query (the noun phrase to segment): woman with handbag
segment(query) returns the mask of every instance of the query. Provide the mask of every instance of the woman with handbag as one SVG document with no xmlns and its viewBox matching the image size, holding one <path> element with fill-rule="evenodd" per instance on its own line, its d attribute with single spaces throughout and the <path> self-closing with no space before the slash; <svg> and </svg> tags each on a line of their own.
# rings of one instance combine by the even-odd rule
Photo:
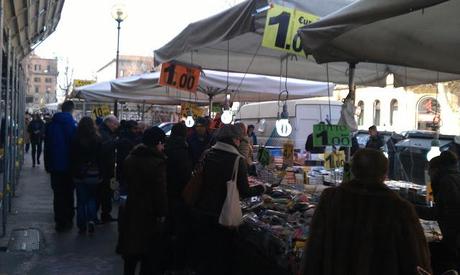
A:
<svg viewBox="0 0 460 275">
<path fill-rule="evenodd" d="M 239 197 L 245 198 L 262 194 L 265 190 L 264 186 L 249 187 L 247 176 L 247 160 L 237 151 L 243 134 L 240 127 L 233 125 L 225 125 L 217 130 L 216 136 L 217 142 L 209 151 L 204 158 L 201 190 L 194 211 L 196 242 L 195 246 L 198 250 L 197 268 L 200 274 L 233 274 L 235 249 L 233 245 L 233 241 L 236 229 L 241 221 L 241 209 L 239 203 Z"/>
<path fill-rule="evenodd" d="M 87 232 L 93 233 L 95 229 L 95 223 L 97 219 L 97 212 L 96 199 L 98 187 L 102 180 L 101 162 L 102 158 L 102 140 L 93 121 L 90 117 L 83 117 L 80 121 L 77 128 L 75 136 L 72 142 L 71 151 L 71 163 L 73 180 L 76 185 L 77 199 L 77 225 L 79 229 L 79 233 L 83 234 Z"/>
<path fill-rule="evenodd" d="M 142 143 L 135 147 L 128 156 L 124 163 L 124 175 L 127 187 L 127 199 L 122 221 L 120 225 L 118 251 L 122 256 L 124 260 L 124 275 L 134 275 L 139 262 L 141 266 L 140 274 L 161 274 L 162 266 L 165 262 L 162 259 L 162 253 L 164 244 L 165 218 L 167 214 L 166 171 L 166 160 L 163 153 L 165 140 L 165 134 L 159 127 L 152 127 L 144 132 Z"/>
</svg>

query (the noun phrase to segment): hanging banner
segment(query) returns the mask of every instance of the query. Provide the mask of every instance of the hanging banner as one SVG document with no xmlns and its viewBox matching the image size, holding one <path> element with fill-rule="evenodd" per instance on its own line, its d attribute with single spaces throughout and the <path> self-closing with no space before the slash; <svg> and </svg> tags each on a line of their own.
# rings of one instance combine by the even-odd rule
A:
<svg viewBox="0 0 460 275">
<path fill-rule="evenodd" d="M 182 103 L 181 106 L 181 116 L 184 117 L 188 116 L 188 111 L 191 110 L 194 117 L 202 117 L 204 114 L 204 110 L 200 107 L 195 104 L 191 103 Z"/>
<path fill-rule="evenodd" d="M 110 107 L 107 105 L 102 105 L 98 106 L 94 106 L 96 107 L 92 110 L 92 115 L 93 119 L 100 117 L 104 117 L 109 115 L 111 114 Z"/>
<path fill-rule="evenodd" d="M 78 87 L 89 85 L 96 83 L 96 81 L 94 80 L 86 80 L 78 79 L 74 79 L 73 83 L 73 87 L 74 89 Z"/>
<path fill-rule="evenodd" d="M 277 5 L 272 5 L 272 7 L 268 10 L 263 39 L 262 46 L 269 48 L 288 52 L 293 54 L 305 56 L 301 43 L 301 39 L 297 32 L 299 28 L 314 22 L 320 18 L 313 14 L 290 8 Z"/>
<path fill-rule="evenodd" d="M 343 125 L 333 125 L 321 124 L 317 124 L 313 126 L 313 144 L 315 147 L 330 146 L 341 147 L 339 146 L 346 147 L 351 147 L 351 138 L 349 129 Z"/>
<path fill-rule="evenodd" d="M 336 151 L 338 152 L 325 153 L 324 156 L 324 167 L 327 169 L 332 169 L 337 168 L 344 167 L 345 163 L 345 155 L 344 151 Z"/>
<path fill-rule="evenodd" d="M 162 63 L 161 70 L 159 85 L 172 87 L 178 89 L 189 91 L 195 93 L 199 85 L 201 70 L 199 67 L 194 67 L 176 63 L 170 62 L 166 63 Z"/>
</svg>

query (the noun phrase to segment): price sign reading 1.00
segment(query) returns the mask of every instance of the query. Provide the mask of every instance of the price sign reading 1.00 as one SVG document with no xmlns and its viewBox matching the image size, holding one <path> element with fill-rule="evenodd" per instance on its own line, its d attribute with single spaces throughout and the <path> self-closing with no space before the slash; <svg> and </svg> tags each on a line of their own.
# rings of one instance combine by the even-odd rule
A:
<svg viewBox="0 0 460 275">
<path fill-rule="evenodd" d="M 186 90 L 192 92 L 196 92 L 199 84 L 201 70 L 197 67 L 190 67 L 185 65 L 173 63 L 163 63 L 162 66 L 159 84 L 164 86 L 168 86 L 173 87 L 177 89 Z"/>
<path fill-rule="evenodd" d="M 302 49 L 300 36 L 297 33 L 298 29 L 301 27 L 316 21 L 320 18 L 319 17 L 309 13 L 277 5 L 274 5 L 268 10 L 267 17 L 262 44 L 265 47 L 289 52 L 294 54 L 306 56 L 305 55 Z"/>
<path fill-rule="evenodd" d="M 347 147 L 351 147 L 351 143 L 350 132 L 346 126 L 342 125 L 334 125 L 318 124 L 313 126 L 313 143 L 315 147 L 328 146 L 332 145 L 337 147 L 340 146 Z"/>
</svg>

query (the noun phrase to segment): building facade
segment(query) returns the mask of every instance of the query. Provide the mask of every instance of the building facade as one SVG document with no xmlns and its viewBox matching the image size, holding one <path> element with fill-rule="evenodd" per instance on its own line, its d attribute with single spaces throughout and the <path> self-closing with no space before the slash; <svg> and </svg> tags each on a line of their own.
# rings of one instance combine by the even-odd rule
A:
<svg viewBox="0 0 460 275">
<path fill-rule="evenodd" d="M 437 123 L 440 127 L 440 134 L 460 135 L 460 114 L 459 107 L 460 83 L 454 82 L 448 82 L 437 84 L 416 86 L 404 88 L 383 88 L 369 87 L 357 89 L 355 102 L 356 106 L 356 118 L 359 130 L 367 130 L 371 125 L 376 125 L 379 130 L 401 132 L 411 130 L 432 130 Z M 346 97 L 347 91 L 339 91 L 336 95 L 339 99 Z"/>
<path fill-rule="evenodd" d="M 25 69 L 27 87 L 26 100 L 26 106 L 28 109 L 37 110 L 44 107 L 46 104 L 55 103 L 57 100 L 56 96 L 58 71 L 57 59 L 52 59 L 42 58 L 32 53 L 25 60 L 23 65 Z"/>
<path fill-rule="evenodd" d="M 123 55 L 119 55 L 119 70 L 118 74 L 119 78 L 133 75 L 151 72 L 154 68 L 153 57 L 149 56 L 141 56 Z M 115 58 L 109 62 L 101 68 L 96 72 L 96 78 L 97 82 L 106 81 L 115 79 L 116 71 L 116 60 Z"/>
</svg>

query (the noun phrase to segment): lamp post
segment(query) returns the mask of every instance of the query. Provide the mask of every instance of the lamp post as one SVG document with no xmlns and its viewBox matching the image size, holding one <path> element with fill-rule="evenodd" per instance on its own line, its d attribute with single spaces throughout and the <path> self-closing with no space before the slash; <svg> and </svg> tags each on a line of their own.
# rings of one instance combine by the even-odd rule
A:
<svg viewBox="0 0 460 275">
<path fill-rule="evenodd" d="M 117 23 L 117 41 L 116 62 L 116 78 L 120 77 L 119 76 L 119 50 L 120 36 L 121 22 L 123 22 L 127 17 L 128 16 L 125 5 L 121 3 L 116 3 L 112 8 L 112 16 L 115 20 Z M 115 100 L 114 107 L 114 115 L 117 116 L 118 112 L 118 100 Z"/>
</svg>

